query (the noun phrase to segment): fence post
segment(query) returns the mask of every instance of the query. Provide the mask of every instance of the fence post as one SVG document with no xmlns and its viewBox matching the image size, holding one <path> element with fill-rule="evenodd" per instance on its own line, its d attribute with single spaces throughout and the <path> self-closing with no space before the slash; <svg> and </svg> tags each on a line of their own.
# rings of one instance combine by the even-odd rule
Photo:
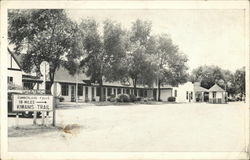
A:
<svg viewBox="0 0 250 160">
<path fill-rule="evenodd" d="M 17 111 L 16 116 L 16 128 L 19 128 L 19 115 Z"/>
<path fill-rule="evenodd" d="M 33 125 L 34 125 L 38 124 L 36 123 L 37 115 L 37 111 L 34 111 L 33 114 Z"/>
</svg>

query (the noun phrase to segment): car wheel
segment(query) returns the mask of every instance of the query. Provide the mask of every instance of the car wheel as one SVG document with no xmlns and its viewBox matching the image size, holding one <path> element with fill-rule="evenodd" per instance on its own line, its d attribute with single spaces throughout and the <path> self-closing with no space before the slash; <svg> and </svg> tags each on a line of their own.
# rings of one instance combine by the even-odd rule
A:
<svg viewBox="0 0 250 160">
<path fill-rule="evenodd" d="M 31 118 L 33 114 L 32 112 L 24 112 L 22 113 L 23 117 L 27 118 Z"/>
</svg>

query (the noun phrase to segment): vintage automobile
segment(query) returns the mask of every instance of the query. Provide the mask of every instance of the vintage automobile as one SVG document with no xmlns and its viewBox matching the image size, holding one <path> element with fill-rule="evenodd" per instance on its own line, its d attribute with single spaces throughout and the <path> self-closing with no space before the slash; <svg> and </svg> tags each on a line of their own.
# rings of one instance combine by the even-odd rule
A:
<svg viewBox="0 0 250 160">
<path fill-rule="evenodd" d="M 17 112 L 13 111 L 12 108 L 12 103 L 13 105 L 12 99 L 12 95 L 15 94 L 21 94 L 23 93 L 22 90 L 8 90 L 8 115 L 16 115 Z M 33 112 L 27 111 L 23 112 L 19 112 L 22 116 L 26 118 L 30 118 L 33 117 Z M 41 115 L 41 113 L 39 112 L 37 112 L 37 117 L 40 117 Z"/>
</svg>

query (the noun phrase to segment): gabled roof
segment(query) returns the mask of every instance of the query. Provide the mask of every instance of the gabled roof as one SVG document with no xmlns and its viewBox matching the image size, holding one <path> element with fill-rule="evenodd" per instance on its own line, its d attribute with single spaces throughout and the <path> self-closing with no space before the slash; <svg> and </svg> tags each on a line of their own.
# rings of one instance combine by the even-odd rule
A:
<svg viewBox="0 0 250 160">
<path fill-rule="evenodd" d="M 209 92 L 209 90 L 200 86 L 196 85 L 194 85 L 194 91 L 197 92 Z"/>
<path fill-rule="evenodd" d="M 86 83 L 82 80 L 89 80 L 89 79 L 84 73 L 80 73 L 77 75 L 78 74 L 74 75 L 70 75 L 68 71 L 63 67 L 60 67 L 56 72 L 55 74 L 54 81 L 60 82 L 71 83 L 77 83 L 75 82 L 79 83 L 84 84 Z"/>
<path fill-rule="evenodd" d="M 22 70 L 21 63 L 21 55 L 19 56 L 15 54 L 11 51 L 9 50 L 11 49 L 7 48 L 9 53 L 10 53 L 13 58 L 20 69 Z"/>
<path fill-rule="evenodd" d="M 216 84 L 210 88 L 209 91 L 210 92 L 225 92 L 225 90 L 224 90 L 219 86 Z"/>
</svg>

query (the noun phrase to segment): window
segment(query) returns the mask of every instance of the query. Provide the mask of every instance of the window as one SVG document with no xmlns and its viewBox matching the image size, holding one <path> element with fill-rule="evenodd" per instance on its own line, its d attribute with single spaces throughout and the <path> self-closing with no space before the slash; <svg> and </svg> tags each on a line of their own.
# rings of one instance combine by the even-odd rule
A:
<svg viewBox="0 0 250 160">
<path fill-rule="evenodd" d="M 121 94 L 121 88 L 118 88 L 118 92 L 117 90 L 118 94 Z"/>
<path fill-rule="evenodd" d="M 139 96 L 142 97 L 143 95 L 143 89 L 139 89 Z"/>
<path fill-rule="evenodd" d="M 177 97 L 177 90 L 175 90 L 175 97 Z"/>
<path fill-rule="evenodd" d="M 213 98 L 216 98 L 216 92 L 213 92 Z"/>
<path fill-rule="evenodd" d="M 147 90 L 144 90 L 144 97 L 147 97 Z"/>
<path fill-rule="evenodd" d="M 129 89 L 126 89 L 126 93 L 129 94 L 130 90 L 129 92 Z"/>
<path fill-rule="evenodd" d="M 9 77 L 9 75 L 7 81 L 9 83 L 13 83 L 13 77 Z"/>
<path fill-rule="evenodd" d="M 83 96 L 83 85 L 78 85 L 78 89 L 77 87 L 78 91 L 77 89 L 78 95 L 79 96 Z"/>
<path fill-rule="evenodd" d="M 112 88 L 107 88 L 107 96 L 111 96 Z"/>
<path fill-rule="evenodd" d="M 106 88 L 103 88 L 103 96 L 106 97 Z"/>
<path fill-rule="evenodd" d="M 189 94 L 187 90 L 186 92 L 186 97 L 187 101 L 189 96 L 187 95 Z"/>
<path fill-rule="evenodd" d="M 101 88 L 99 87 L 97 87 L 96 91 L 97 89 L 96 94 L 96 96 L 100 96 L 101 92 Z"/>
<path fill-rule="evenodd" d="M 191 92 L 190 97 L 191 101 L 193 98 L 193 92 Z"/>
<path fill-rule="evenodd" d="M 92 87 L 92 100 L 94 98 L 95 92 L 94 87 Z"/>
<path fill-rule="evenodd" d="M 61 89 L 62 96 L 68 96 L 68 92 L 69 88 L 68 90 L 68 85 L 66 84 L 62 84 Z"/>
<path fill-rule="evenodd" d="M 134 94 L 134 89 L 131 89 L 131 94 Z"/>
<path fill-rule="evenodd" d="M 24 82 L 23 85 L 24 88 L 27 89 L 33 89 L 33 84 L 30 82 Z"/>
<path fill-rule="evenodd" d="M 85 97 L 88 97 L 88 87 L 86 85 L 85 90 Z"/>
</svg>

